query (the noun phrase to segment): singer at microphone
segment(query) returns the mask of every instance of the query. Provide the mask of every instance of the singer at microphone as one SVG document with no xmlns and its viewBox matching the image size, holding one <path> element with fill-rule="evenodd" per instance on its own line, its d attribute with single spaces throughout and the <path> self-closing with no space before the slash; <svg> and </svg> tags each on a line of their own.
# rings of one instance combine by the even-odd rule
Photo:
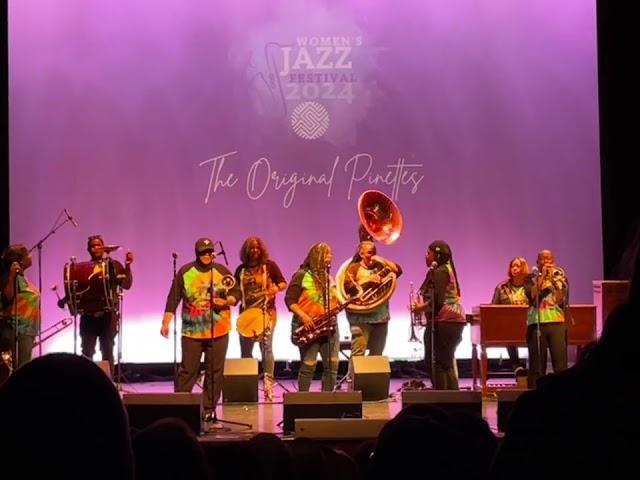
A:
<svg viewBox="0 0 640 480">
<path fill-rule="evenodd" d="M 171 323 L 174 319 L 178 306 L 182 304 L 181 319 L 181 330 L 182 362 L 176 378 L 175 392 L 191 392 L 200 368 L 200 357 L 204 351 L 213 353 L 205 363 L 205 374 L 203 398 L 204 420 L 208 422 L 215 420 L 215 408 L 221 393 L 223 378 L 223 365 L 227 350 L 231 325 L 231 316 L 230 307 L 236 304 L 241 295 L 240 289 L 234 280 L 232 274 L 225 266 L 215 262 L 214 242 L 210 238 L 202 237 L 195 242 L 195 260 L 187 263 L 178 269 L 170 287 L 161 324 L 160 333 L 165 339 L 169 337 Z"/>
<path fill-rule="evenodd" d="M 419 290 L 423 301 L 417 302 L 411 309 L 413 313 L 426 313 L 427 323 L 423 339 L 425 347 L 425 363 L 433 388 L 439 390 L 458 390 L 459 386 L 455 355 L 455 351 L 462 338 L 462 334 L 466 321 L 466 314 L 461 304 L 460 299 L 461 292 L 453 259 L 451 247 L 445 242 L 441 240 L 436 240 L 429 245 L 426 253 L 425 262 L 428 269 L 426 276 Z"/>
<path fill-rule="evenodd" d="M 557 372 L 567 369 L 567 313 L 569 305 L 569 284 L 563 269 L 555 265 L 553 253 L 545 248 L 538 253 L 536 265 L 532 270 L 532 281 L 525 283 L 525 291 L 530 304 L 527 316 L 527 341 L 529 353 L 529 373 L 528 382 L 530 388 L 535 388 L 538 379 L 546 374 L 547 352 L 551 355 L 553 371 Z M 547 278 L 552 268 L 558 274 L 556 279 Z"/>
</svg>

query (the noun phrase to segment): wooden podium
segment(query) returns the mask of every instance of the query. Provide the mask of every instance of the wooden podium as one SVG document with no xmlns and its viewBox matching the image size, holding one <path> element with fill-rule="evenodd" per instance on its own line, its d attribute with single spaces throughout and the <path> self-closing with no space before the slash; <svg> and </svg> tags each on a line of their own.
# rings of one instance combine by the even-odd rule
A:
<svg viewBox="0 0 640 480">
<path fill-rule="evenodd" d="M 490 347 L 504 347 L 509 346 L 526 347 L 527 313 L 529 307 L 521 305 L 505 305 L 483 304 L 473 308 L 473 320 L 471 326 L 473 388 L 476 389 L 476 383 L 477 373 L 479 368 L 480 386 L 484 395 L 489 391 L 487 386 L 488 360 L 486 349 Z M 580 347 L 592 342 L 596 339 L 596 305 L 570 305 L 570 317 L 566 321 L 568 329 L 568 344 Z M 480 358 L 478 359 L 478 345 L 480 349 Z"/>
<path fill-rule="evenodd" d="M 627 300 L 630 283 L 629 281 L 611 280 L 597 280 L 593 282 L 593 302 L 596 306 L 597 336 L 601 335 L 603 325 L 610 313 L 619 305 L 623 303 Z"/>
</svg>

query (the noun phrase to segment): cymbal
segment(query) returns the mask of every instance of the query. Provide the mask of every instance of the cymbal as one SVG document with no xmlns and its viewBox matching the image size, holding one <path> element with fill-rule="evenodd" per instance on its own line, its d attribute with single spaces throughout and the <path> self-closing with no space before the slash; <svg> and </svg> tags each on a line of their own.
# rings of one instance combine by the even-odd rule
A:
<svg viewBox="0 0 640 480">
<path fill-rule="evenodd" d="M 105 245 L 98 249 L 101 251 L 106 253 L 110 253 L 114 251 L 118 250 L 122 247 L 118 245 Z"/>
</svg>

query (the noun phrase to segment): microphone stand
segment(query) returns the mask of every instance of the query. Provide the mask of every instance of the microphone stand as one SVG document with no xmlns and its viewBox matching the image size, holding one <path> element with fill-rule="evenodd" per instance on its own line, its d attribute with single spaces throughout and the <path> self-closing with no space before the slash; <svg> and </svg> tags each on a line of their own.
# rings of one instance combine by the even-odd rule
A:
<svg viewBox="0 0 640 480">
<path fill-rule="evenodd" d="M 18 274 L 15 275 L 14 282 L 14 287 L 13 310 L 13 340 L 14 344 L 13 349 L 13 358 L 10 370 L 10 374 L 14 371 L 19 367 L 20 359 L 19 341 L 18 328 L 18 295 Z"/>
<path fill-rule="evenodd" d="M 60 218 L 64 212 L 64 209 L 56 219 L 53 226 L 50 231 L 29 250 L 29 254 L 35 249 L 37 249 L 38 271 L 38 289 L 40 295 L 38 299 L 38 315 L 40 319 L 38 330 L 38 336 L 40 337 L 42 333 L 42 308 L 41 304 L 42 302 L 41 298 L 42 294 L 42 248 L 44 243 L 50 236 L 54 234 L 65 224 L 69 222 L 73 222 L 72 218 L 68 215 L 64 221 L 60 222 Z M 38 355 L 42 357 L 42 342 L 38 346 Z"/>
<path fill-rule="evenodd" d="M 214 339 L 214 307 L 215 309 L 214 301 L 215 295 L 213 270 L 214 272 L 213 258 L 210 267 L 210 300 L 209 300 L 211 324 L 210 328 L 211 342 L 211 346 L 209 362 L 209 369 L 210 385 L 212 396 L 215 396 L 215 376 L 214 372 L 215 362 L 214 348 L 215 344 Z M 217 402 L 214 402 L 213 409 L 214 418 L 216 423 L 235 425 L 247 427 L 250 431 L 252 429 L 252 425 L 250 424 L 225 420 L 218 418 L 215 411 Z M 206 390 L 206 370 L 205 373 L 205 379 L 204 386 Z M 223 427 L 226 432 L 230 430 Z M 223 255 L 225 259 L 226 262 L 226 255 Z"/>
<path fill-rule="evenodd" d="M 435 287 L 433 279 L 433 273 L 434 269 L 430 266 L 426 287 L 427 301 L 430 306 L 428 322 L 431 326 L 430 331 L 430 353 L 431 379 L 432 389 L 436 390 L 436 383 L 435 378 L 436 374 L 435 349 L 435 329 L 436 325 L 435 318 Z"/>
<path fill-rule="evenodd" d="M 69 302 L 70 310 L 73 315 L 74 331 L 74 355 L 77 355 L 77 348 L 78 326 L 77 318 L 78 318 L 77 291 L 77 280 L 73 280 L 70 284 L 70 295 Z M 71 256 L 71 264 L 69 268 L 75 269 L 76 256 Z M 75 278 L 75 275 L 72 276 Z"/>
<path fill-rule="evenodd" d="M 118 307 L 114 313 L 117 317 L 118 330 L 117 335 L 118 335 L 117 350 L 118 371 L 117 378 L 117 391 L 122 392 L 122 343 L 123 308 L 123 299 L 124 295 L 122 287 L 119 284 L 116 288 L 117 288 Z"/>
<path fill-rule="evenodd" d="M 270 327 L 267 333 L 267 322 L 268 298 L 266 293 L 261 307 L 262 315 L 262 334 L 259 341 L 260 343 L 261 353 L 263 365 L 263 386 L 266 391 L 266 387 L 264 387 L 265 379 L 267 374 L 264 372 L 266 344 L 267 340 L 267 335 L 272 336 L 274 332 Z M 285 392 L 290 393 L 289 389 L 281 383 L 275 379 L 275 357 L 274 359 L 274 371 L 271 378 L 272 384 L 276 384 L 280 386 Z M 272 350 L 273 348 L 273 337 L 272 339 Z M 273 356 L 273 349 L 272 354 Z"/>
<path fill-rule="evenodd" d="M 331 307 L 330 304 L 330 273 L 331 267 L 330 263 L 326 263 L 325 268 L 325 290 L 323 298 L 324 308 L 325 313 L 329 312 Z M 323 376 L 324 374 L 324 369 L 330 366 L 331 362 L 332 346 L 334 340 L 334 336 L 338 334 L 336 325 L 336 328 L 333 333 L 330 333 L 328 337 L 327 352 L 327 357 L 325 360 L 323 357 Z M 336 385 L 334 384 L 331 391 L 335 390 Z M 321 389 L 322 391 L 322 384 Z"/>
<path fill-rule="evenodd" d="M 541 337 L 540 307 L 540 280 L 543 272 L 536 270 L 534 274 L 533 284 L 535 291 L 535 296 L 534 300 L 535 304 L 536 330 L 536 338 L 537 360 L 537 369 L 539 375 L 543 375 L 543 367 L 546 371 L 546 365 L 542 365 Z M 535 388 L 536 385 L 529 385 L 529 388 Z"/>
<path fill-rule="evenodd" d="M 177 319 L 175 319 L 173 323 L 173 360 L 174 388 L 177 381 Z M 177 269 L 176 265 L 178 254 L 174 252 L 172 253 L 173 261 L 173 283 L 174 285 L 177 274 Z"/>
</svg>

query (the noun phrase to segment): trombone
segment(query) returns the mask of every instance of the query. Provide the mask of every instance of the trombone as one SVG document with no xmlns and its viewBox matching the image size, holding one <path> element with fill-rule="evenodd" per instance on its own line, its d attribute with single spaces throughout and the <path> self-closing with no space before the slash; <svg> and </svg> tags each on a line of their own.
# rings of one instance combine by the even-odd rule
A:
<svg viewBox="0 0 640 480">
<path fill-rule="evenodd" d="M 40 334 L 35 337 L 32 348 L 34 348 L 41 344 L 67 327 L 73 322 L 73 318 L 69 317 L 65 317 L 53 325 L 40 332 Z M 8 370 L 9 375 L 13 372 L 14 367 L 13 362 L 13 352 L 10 350 L 0 352 L 0 365 L 4 364 Z"/>
<path fill-rule="evenodd" d="M 35 338 L 33 345 L 35 347 L 41 344 L 45 341 L 57 334 L 64 329 L 73 323 L 73 317 L 65 317 L 56 323 L 41 331 L 41 333 L 37 336 Z"/>
</svg>

